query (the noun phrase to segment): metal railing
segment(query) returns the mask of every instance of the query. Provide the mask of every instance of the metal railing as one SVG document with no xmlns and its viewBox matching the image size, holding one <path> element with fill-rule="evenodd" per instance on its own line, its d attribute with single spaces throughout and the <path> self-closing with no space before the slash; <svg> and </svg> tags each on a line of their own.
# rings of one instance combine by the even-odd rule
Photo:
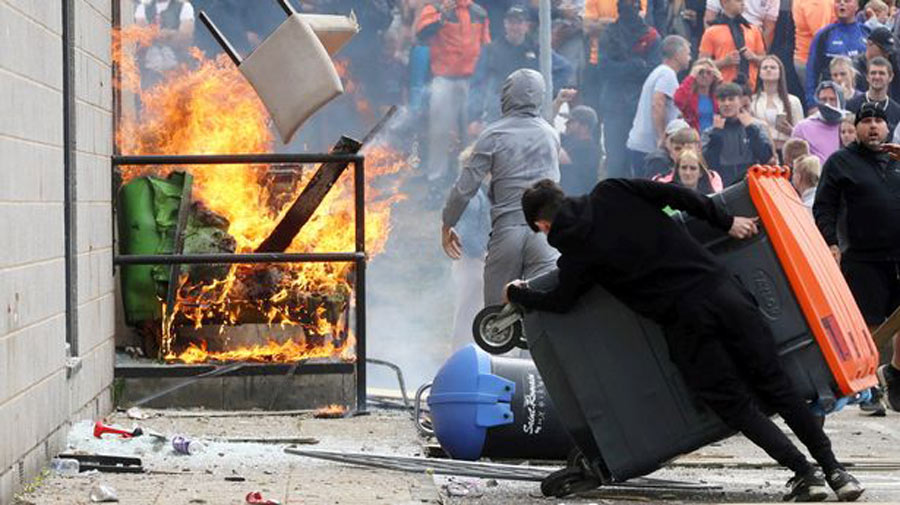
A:
<svg viewBox="0 0 900 505">
<path fill-rule="evenodd" d="M 275 164 L 345 162 L 353 165 L 355 240 L 355 250 L 351 252 L 309 253 L 194 254 L 120 255 L 114 253 L 113 262 L 114 266 L 140 265 L 225 264 L 299 263 L 308 262 L 353 262 L 355 267 L 355 282 L 354 291 L 356 310 L 355 316 L 356 358 L 355 366 L 357 411 L 366 411 L 366 283 L 365 222 L 365 157 L 359 154 L 261 153 L 256 154 L 202 155 L 133 155 L 112 157 L 112 166 L 206 165 L 249 164 Z"/>
</svg>

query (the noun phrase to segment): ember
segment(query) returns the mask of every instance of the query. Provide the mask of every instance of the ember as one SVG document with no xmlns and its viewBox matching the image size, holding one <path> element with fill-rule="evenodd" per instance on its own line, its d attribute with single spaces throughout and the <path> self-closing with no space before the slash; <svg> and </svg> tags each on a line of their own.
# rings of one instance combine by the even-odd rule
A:
<svg viewBox="0 0 900 505">
<path fill-rule="evenodd" d="M 327 419 L 340 418 L 344 417 L 347 413 L 347 408 L 341 405 L 333 404 L 328 406 L 317 409 L 314 413 L 314 418 Z"/>
<path fill-rule="evenodd" d="M 165 359 L 194 363 L 210 360 L 237 360 L 283 362 L 314 357 L 336 357 L 354 360 L 354 339 L 348 324 L 354 273 L 352 263 L 302 263 L 270 265 L 237 265 L 207 269 L 199 276 L 196 269 L 185 268 L 180 276 L 172 310 L 162 313 L 160 353 Z M 169 73 L 164 80 L 150 89 L 140 90 L 140 78 L 131 47 L 149 44 L 157 34 L 145 28 L 128 27 L 117 34 L 114 52 L 119 62 L 121 89 L 140 95 L 141 113 L 124 116 L 117 126 L 117 142 L 122 154 L 221 154 L 273 152 L 276 140 L 269 126 L 269 115 L 253 90 L 225 54 L 210 60 L 199 50 L 192 50 L 193 61 Z M 191 201 L 222 224 L 234 253 L 252 253 L 268 236 L 313 175 L 315 168 L 285 173 L 272 166 L 223 165 L 199 167 L 122 167 L 123 183 L 148 174 L 164 178 L 176 170 L 193 174 Z M 285 251 L 293 253 L 349 251 L 354 250 L 352 180 L 350 170 L 344 173 Z M 407 164 L 400 154 L 383 146 L 366 150 L 366 252 L 371 256 L 382 251 L 390 229 L 391 206 L 403 197 L 397 190 L 398 177 Z M 206 341 L 187 345 L 179 340 L 178 329 L 187 325 L 197 329 L 210 324 L 219 324 L 221 329 L 246 322 L 256 322 L 299 330 L 292 339 L 209 351 Z"/>
</svg>

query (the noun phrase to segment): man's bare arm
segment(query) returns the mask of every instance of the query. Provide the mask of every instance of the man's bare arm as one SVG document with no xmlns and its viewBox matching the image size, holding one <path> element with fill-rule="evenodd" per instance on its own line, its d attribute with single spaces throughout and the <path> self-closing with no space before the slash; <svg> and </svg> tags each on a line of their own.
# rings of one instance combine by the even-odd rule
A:
<svg viewBox="0 0 900 505">
<path fill-rule="evenodd" d="M 665 94 L 660 92 L 654 92 L 652 99 L 652 119 L 655 131 L 658 139 L 664 139 L 665 137 L 667 102 L 672 99 Z"/>
</svg>

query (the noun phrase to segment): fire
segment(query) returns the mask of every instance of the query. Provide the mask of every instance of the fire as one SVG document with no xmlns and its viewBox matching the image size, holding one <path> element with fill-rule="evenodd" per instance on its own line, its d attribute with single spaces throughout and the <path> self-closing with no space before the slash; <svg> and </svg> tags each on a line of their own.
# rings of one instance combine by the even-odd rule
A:
<svg viewBox="0 0 900 505">
<path fill-rule="evenodd" d="M 354 340 L 349 328 L 353 274 L 353 263 L 303 263 L 275 265 L 232 265 L 222 277 L 199 283 L 182 274 L 172 312 L 162 314 L 162 353 L 166 359 L 191 363 L 212 360 L 290 361 L 311 357 L 338 357 L 353 359 Z M 123 90 L 140 94 L 140 112 L 122 118 L 115 134 L 122 154 L 217 154 L 274 152 L 276 138 L 269 126 L 270 116 L 252 88 L 225 54 L 210 60 L 198 49 L 191 49 L 193 61 L 167 74 L 161 83 L 141 91 L 139 69 L 133 57 L 133 47 L 149 44 L 158 33 L 152 29 L 131 26 L 118 32 L 114 46 Z M 177 169 L 193 174 L 192 200 L 228 220 L 227 233 L 234 239 L 237 253 L 252 253 L 268 236 L 313 175 L 316 167 L 307 167 L 284 188 L 272 182 L 281 177 L 268 166 L 224 165 L 220 166 L 122 167 L 123 181 L 147 174 L 163 176 Z M 333 187 L 310 220 L 295 238 L 286 252 L 330 252 L 355 250 L 352 166 Z M 398 190 L 399 177 L 408 165 L 399 153 L 383 146 L 366 150 L 366 251 L 371 256 L 382 251 L 389 235 L 391 206 L 404 197 Z M 196 329 L 208 324 L 235 325 L 248 319 L 265 324 L 303 328 L 301 339 L 222 351 L 208 351 L 205 342 L 178 352 L 176 329 L 187 322 Z"/>
<path fill-rule="evenodd" d="M 315 418 L 324 418 L 328 419 L 333 418 L 340 418 L 345 416 L 347 412 L 347 408 L 341 405 L 336 404 L 332 404 L 325 407 L 320 408 L 315 410 L 314 415 Z"/>
<path fill-rule="evenodd" d="M 360 92 L 360 86 L 353 77 L 349 64 L 349 60 L 341 58 L 337 58 L 334 62 L 335 69 L 341 79 L 344 89 L 344 93 L 352 98 L 358 113 L 367 120 L 374 119 L 374 113 L 371 105 Z"/>
<path fill-rule="evenodd" d="M 352 360 L 352 346 L 345 346 L 337 347 L 330 343 L 324 346 L 316 347 L 311 349 L 292 340 L 288 340 L 283 343 L 271 340 L 264 345 L 256 345 L 232 350 L 213 353 L 208 352 L 204 343 L 199 346 L 193 344 L 178 356 L 178 360 L 188 363 L 201 363 L 213 359 L 217 361 L 244 361 L 267 362 L 280 362 L 295 361 L 299 359 L 324 358 L 339 356 L 347 360 Z"/>
</svg>

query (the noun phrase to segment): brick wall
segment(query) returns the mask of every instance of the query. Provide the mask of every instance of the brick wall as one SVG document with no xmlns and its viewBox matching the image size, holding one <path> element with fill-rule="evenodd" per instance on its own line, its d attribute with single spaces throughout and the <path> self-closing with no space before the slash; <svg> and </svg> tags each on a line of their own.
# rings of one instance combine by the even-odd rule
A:
<svg viewBox="0 0 900 505">
<path fill-rule="evenodd" d="M 62 5 L 60 0 L 0 0 L 0 89 L 0 241 L 0 433 L 0 503 L 9 503 L 14 493 L 33 478 L 53 455 L 63 448 L 69 423 L 110 411 L 113 368 L 114 299 L 113 290 L 110 175 L 110 155 L 112 151 L 112 102 L 110 52 L 111 2 L 107 0 L 75 0 L 75 29 L 76 161 L 78 356 L 81 360 L 81 369 L 66 370 L 66 347 L 63 137 Z"/>
</svg>

